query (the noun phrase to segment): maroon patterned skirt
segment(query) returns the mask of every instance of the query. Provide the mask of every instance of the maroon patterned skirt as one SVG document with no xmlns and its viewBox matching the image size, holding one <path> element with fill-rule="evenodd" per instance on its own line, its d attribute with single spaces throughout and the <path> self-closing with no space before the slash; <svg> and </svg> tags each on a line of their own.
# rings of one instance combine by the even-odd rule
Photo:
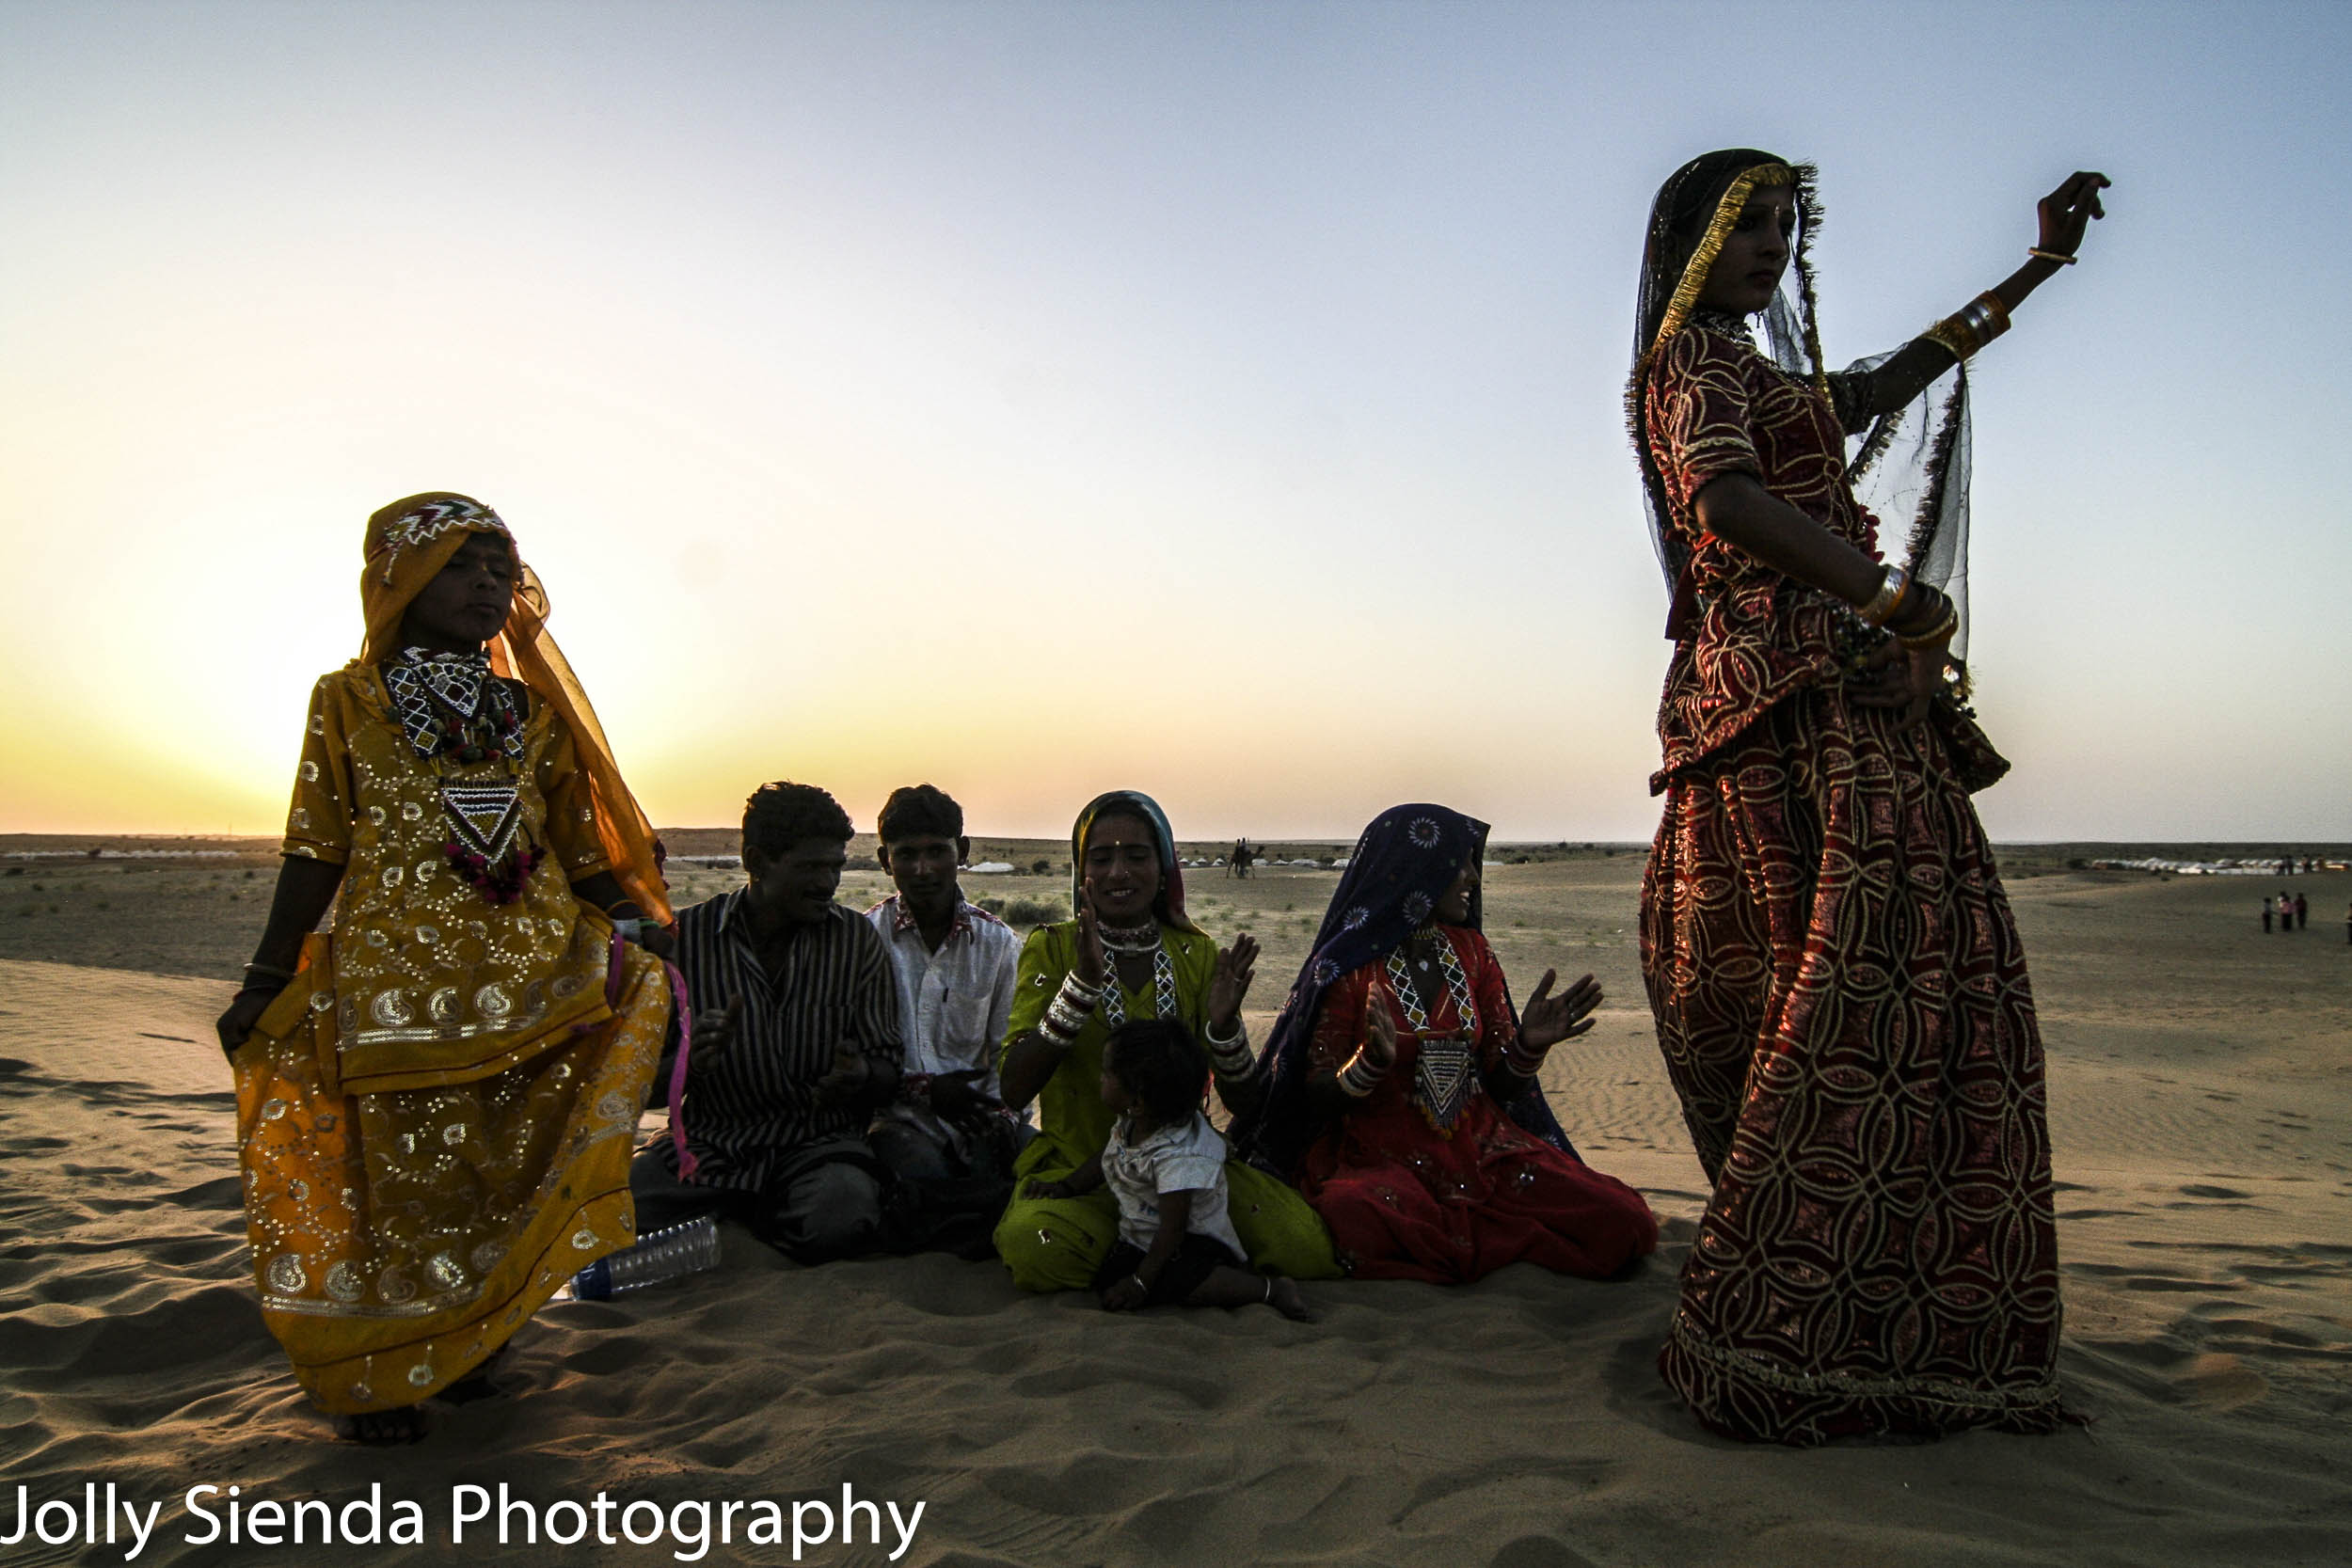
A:
<svg viewBox="0 0 2352 1568">
<path fill-rule="evenodd" d="M 2060 1320 L 2042 1048 L 2022 950 L 1991 851 L 1961 778 L 1996 776 L 1999 764 L 1972 724 L 1949 712 L 1905 732 L 1888 712 L 1851 705 L 1835 684 L 1792 694 L 1720 751 L 1673 777 L 1645 877 L 1641 956 L 1665 1062 L 1713 1193 L 1688 1261 L 1661 1372 L 1708 1426 L 1734 1437 L 1806 1444 L 1864 1433 L 1940 1433 L 1974 1426 L 2043 1433 L 2065 1419 L 2054 1377 Z"/>
</svg>

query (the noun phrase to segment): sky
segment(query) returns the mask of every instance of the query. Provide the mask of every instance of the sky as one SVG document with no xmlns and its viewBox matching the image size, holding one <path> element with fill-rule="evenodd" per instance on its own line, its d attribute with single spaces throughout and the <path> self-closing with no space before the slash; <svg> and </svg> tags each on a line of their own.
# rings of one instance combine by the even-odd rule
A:
<svg viewBox="0 0 2352 1568">
<path fill-rule="evenodd" d="M 2078 166 L 2109 174 L 2108 218 L 1976 365 L 1972 653 L 1980 719 L 2016 768 L 1978 804 L 1999 840 L 2352 840 L 2352 546 L 2334 465 L 2352 422 L 2352 206 L 2343 196 L 2352 7 L 2272 5 L 872 4 L 66 4 L 0 3 L 0 832 L 270 833 L 281 825 L 309 684 L 358 653 L 360 535 L 371 510 L 415 490 L 464 490 L 499 508 L 554 597 L 554 626 L 656 823 L 721 826 L 764 779 L 823 784 L 865 829 L 892 785 L 930 779 L 960 798 L 976 832 L 1054 836 L 1102 788 L 1152 793 L 1184 836 L 1344 837 L 1395 800 L 1436 799 L 1492 821 L 1502 840 L 1646 839 L 1664 605 L 1621 414 L 1642 226 L 1656 184 L 1698 150 L 1749 144 L 1820 165 L 1821 329 L 1834 362 L 1892 348 L 2011 271 L 2034 239 L 2033 203 Z"/>
</svg>

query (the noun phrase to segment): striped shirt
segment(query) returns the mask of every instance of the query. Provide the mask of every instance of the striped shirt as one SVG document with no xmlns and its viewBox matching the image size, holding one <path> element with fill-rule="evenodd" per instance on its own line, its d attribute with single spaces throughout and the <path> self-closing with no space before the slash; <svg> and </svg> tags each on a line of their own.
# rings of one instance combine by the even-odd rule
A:
<svg viewBox="0 0 2352 1568">
<path fill-rule="evenodd" d="M 760 958 L 743 889 L 687 909 L 678 915 L 678 962 L 696 1013 L 740 1002 L 734 1038 L 719 1052 L 691 1051 L 682 1117 L 700 1183 L 739 1190 L 766 1189 L 824 1157 L 865 1151 L 866 1108 L 817 1103 L 816 1089 L 843 1046 L 895 1066 L 902 1059 L 897 996 L 890 959 L 874 927 L 857 912 L 835 903 L 818 923 L 791 930 L 781 973 L 772 977 Z"/>
</svg>

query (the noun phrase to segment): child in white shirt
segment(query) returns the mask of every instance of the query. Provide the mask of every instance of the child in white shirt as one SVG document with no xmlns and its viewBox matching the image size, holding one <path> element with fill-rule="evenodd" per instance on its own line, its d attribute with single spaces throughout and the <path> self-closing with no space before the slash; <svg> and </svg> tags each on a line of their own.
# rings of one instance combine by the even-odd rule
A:
<svg viewBox="0 0 2352 1568">
<path fill-rule="evenodd" d="M 1231 1307 L 1263 1303 L 1299 1322 L 1314 1320 L 1294 1280 L 1247 1272 L 1243 1248 L 1228 1216 L 1227 1145 L 1199 1108 L 1209 1070 L 1207 1059 L 1184 1024 L 1174 1020 L 1136 1020 L 1118 1028 L 1104 1045 L 1102 1100 L 1118 1116 L 1104 1151 L 1059 1181 L 1030 1185 L 1033 1196 L 1073 1197 L 1108 1182 L 1120 1209 L 1119 1239 L 1093 1281 L 1104 1308 L 1115 1311 L 1170 1303 Z"/>
</svg>

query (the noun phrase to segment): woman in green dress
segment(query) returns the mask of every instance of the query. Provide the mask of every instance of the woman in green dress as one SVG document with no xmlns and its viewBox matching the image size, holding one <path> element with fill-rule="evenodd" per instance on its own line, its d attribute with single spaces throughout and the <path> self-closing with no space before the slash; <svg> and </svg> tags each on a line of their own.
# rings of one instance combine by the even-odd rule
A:
<svg viewBox="0 0 2352 1568">
<path fill-rule="evenodd" d="M 1005 1102 L 1016 1108 L 1038 1101 L 1040 1132 L 1016 1163 L 1016 1193 L 995 1230 L 996 1248 L 1024 1290 L 1086 1289 L 1117 1237 L 1118 1208 L 1105 1190 L 1065 1198 L 1032 1196 L 1030 1188 L 1057 1181 L 1103 1151 L 1114 1119 L 1100 1094 L 1104 1045 L 1110 1032 L 1130 1018 L 1178 1018 L 1208 1047 L 1216 1094 L 1236 1114 L 1252 1105 L 1263 1085 L 1239 1016 L 1259 948 L 1246 933 L 1224 951 L 1186 917 L 1172 833 L 1157 803 L 1136 791 L 1116 791 L 1097 798 L 1080 816 L 1073 833 L 1073 919 L 1033 930 L 1024 948 L 999 1072 Z M 1253 1265 L 1293 1278 L 1330 1278 L 1339 1273 L 1327 1227 L 1296 1191 L 1256 1168 L 1233 1160 L 1227 1164 L 1231 1218 Z"/>
</svg>

